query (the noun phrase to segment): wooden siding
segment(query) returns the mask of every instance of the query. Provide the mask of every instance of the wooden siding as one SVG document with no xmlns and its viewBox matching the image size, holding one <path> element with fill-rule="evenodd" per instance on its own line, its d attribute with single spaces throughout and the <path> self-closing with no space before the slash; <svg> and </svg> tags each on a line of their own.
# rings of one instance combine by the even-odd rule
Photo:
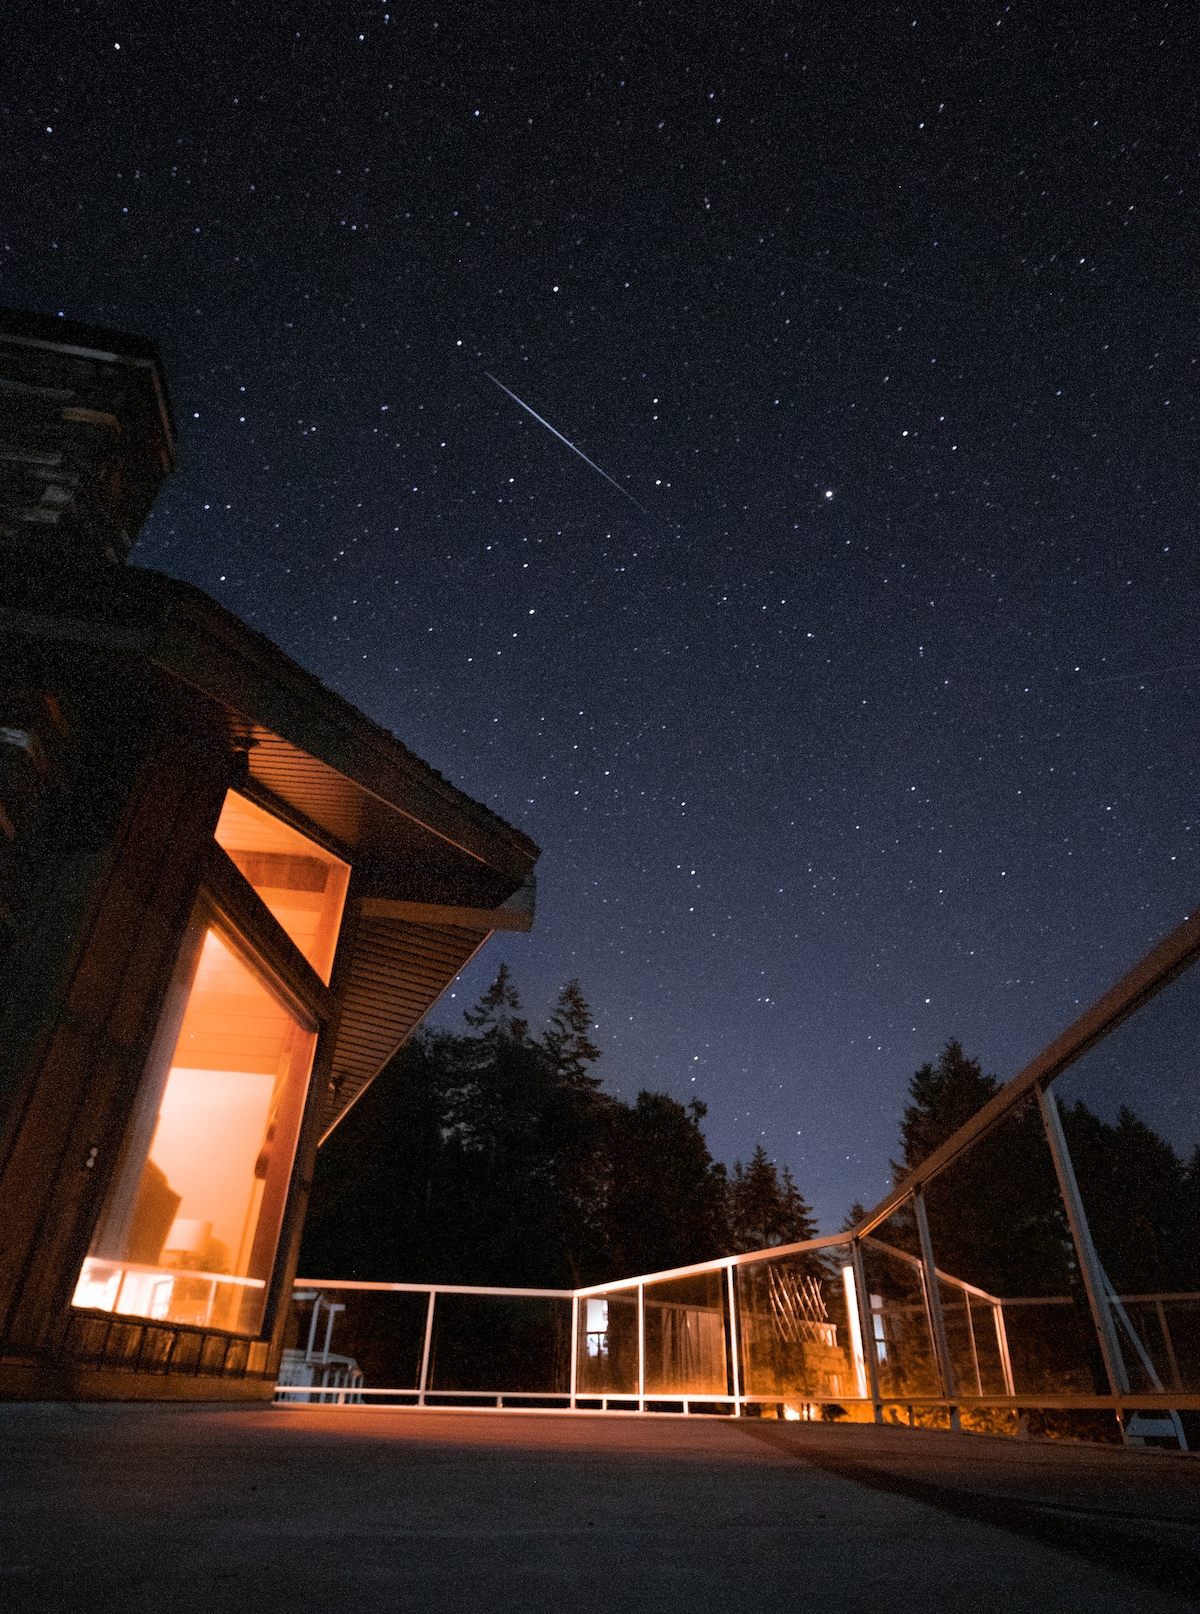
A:
<svg viewBox="0 0 1200 1614">
<path fill-rule="evenodd" d="M 362 916 L 359 921 L 342 1004 L 342 1016 L 333 1059 L 333 1074 L 322 1133 L 322 1141 L 416 1027 L 428 1010 L 485 941 L 489 933 L 449 926 L 433 926 Z"/>
<path fill-rule="evenodd" d="M 37 1350 L 47 1344 L 62 1318 L 120 1147 L 178 944 L 195 898 L 201 866 L 227 786 L 229 763 L 219 736 L 188 712 L 189 721 L 164 724 L 131 776 L 132 793 L 103 876 L 91 893 L 85 913 L 60 915 L 64 925 L 80 919 L 73 963 L 47 1016 L 48 1030 L 27 1069 L 23 1095 L 9 1118 L 0 1170 L 0 1313 L 9 1348 Z"/>
</svg>

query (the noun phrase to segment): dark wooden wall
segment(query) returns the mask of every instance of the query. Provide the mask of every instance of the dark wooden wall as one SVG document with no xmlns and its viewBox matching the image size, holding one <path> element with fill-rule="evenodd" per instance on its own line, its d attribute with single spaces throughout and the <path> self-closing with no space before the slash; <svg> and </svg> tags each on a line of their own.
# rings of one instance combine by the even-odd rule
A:
<svg viewBox="0 0 1200 1614">
<path fill-rule="evenodd" d="M 181 937 L 196 894 L 200 867 L 235 765 L 218 714 L 211 704 L 143 665 L 123 663 L 110 652 L 27 647 L 0 647 L 0 709 L 23 710 L 48 694 L 58 714 L 53 769 L 9 847 L 17 899 L 0 968 L 0 1168 L 0 1339 L 5 1356 L 43 1360 L 67 1347 L 70 1296 L 113 1169 Z"/>
</svg>

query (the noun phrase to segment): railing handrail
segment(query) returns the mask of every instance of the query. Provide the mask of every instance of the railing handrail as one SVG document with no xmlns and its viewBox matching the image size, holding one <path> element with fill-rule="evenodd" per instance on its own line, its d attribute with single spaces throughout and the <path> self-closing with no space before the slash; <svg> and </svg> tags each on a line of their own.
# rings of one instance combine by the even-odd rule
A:
<svg viewBox="0 0 1200 1614">
<path fill-rule="evenodd" d="M 362 1291 L 369 1291 L 508 1296 L 515 1297 L 572 1299 L 578 1291 L 513 1287 L 459 1285 L 438 1283 L 388 1282 L 359 1280 L 309 1279 L 295 1278 L 293 1289 L 336 1289 Z"/>
<path fill-rule="evenodd" d="M 1039 1089 L 1044 1088 L 1190 966 L 1200 955 L 1200 911 L 1194 911 L 1154 949 L 1136 964 L 1028 1064 L 997 1091 L 992 1098 L 925 1159 L 911 1169 L 882 1201 L 866 1214 L 846 1236 L 859 1238 L 874 1230 L 921 1187 L 938 1176 L 978 1140 Z"/>
<path fill-rule="evenodd" d="M 601 1297 L 676 1277 L 723 1269 L 745 1260 L 739 1255 L 687 1268 L 680 1268 L 577 1290 L 569 1290 L 330 1279 L 294 1279 L 294 1289 L 306 1289 L 449 1294 L 527 1298 L 573 1299 Z M 1076 1305 L 1075 1297 L 1068 1295 L 1044 1296 L 998 1296 L 938 1268 L 938 1278 L 991 1304 L 1001 1306 Z M 1123 1304 L 1143 1304 L 1200 1301 L 1200 1291 L 1119 1295 Z M 895 1255 L 917 1268 L 922 1265 L 920 1258 L 867 1235 L 862 1241 Z M 812 1249 L 813 1243 L 775 1247 L 752 1254 L 758 1259 Z M 189 1276 L 212 1276 L 189 1272 Z"/>
</svg>

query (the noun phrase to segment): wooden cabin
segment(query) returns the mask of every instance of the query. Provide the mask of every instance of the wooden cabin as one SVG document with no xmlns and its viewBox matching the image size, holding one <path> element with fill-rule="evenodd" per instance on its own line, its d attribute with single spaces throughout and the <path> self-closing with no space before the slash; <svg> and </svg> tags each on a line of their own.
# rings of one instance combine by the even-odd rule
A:
<svg viewBox="0 0 1200 1614">
<path fill-rule="evenodd" d="M 175 453 L 175 434 L 159 356 L 142 338 L 9 311 L 0 315 L 0 1398 L 267 1399 L 271 1396 L 317 1147 L 493 931 L 530 928 L 537 847 L 195 587 L 124 563 Z"/>
</svg>

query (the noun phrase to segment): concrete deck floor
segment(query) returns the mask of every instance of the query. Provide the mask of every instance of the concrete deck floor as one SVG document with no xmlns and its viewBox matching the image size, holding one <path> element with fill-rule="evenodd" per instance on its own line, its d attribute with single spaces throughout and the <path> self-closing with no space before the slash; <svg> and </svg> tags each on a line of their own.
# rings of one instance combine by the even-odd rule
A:
<svg viewBox="0 0 1200 1614">
<path fill-rule="evenodd" d="M 130 1614 L 287 1610 L 288 1614 L 604 1612 L 725 1611 L 976 1611 L 1084 1613 L 1193 1609 L 1200 1600 L 1200 1458 L 931 1432 L 728 1420 L 319 1409 L 234 1410 L 110 1405 L 0 1406 L 0 1607 L 8 1614 L 74 1608 Z"/>
</svg>

